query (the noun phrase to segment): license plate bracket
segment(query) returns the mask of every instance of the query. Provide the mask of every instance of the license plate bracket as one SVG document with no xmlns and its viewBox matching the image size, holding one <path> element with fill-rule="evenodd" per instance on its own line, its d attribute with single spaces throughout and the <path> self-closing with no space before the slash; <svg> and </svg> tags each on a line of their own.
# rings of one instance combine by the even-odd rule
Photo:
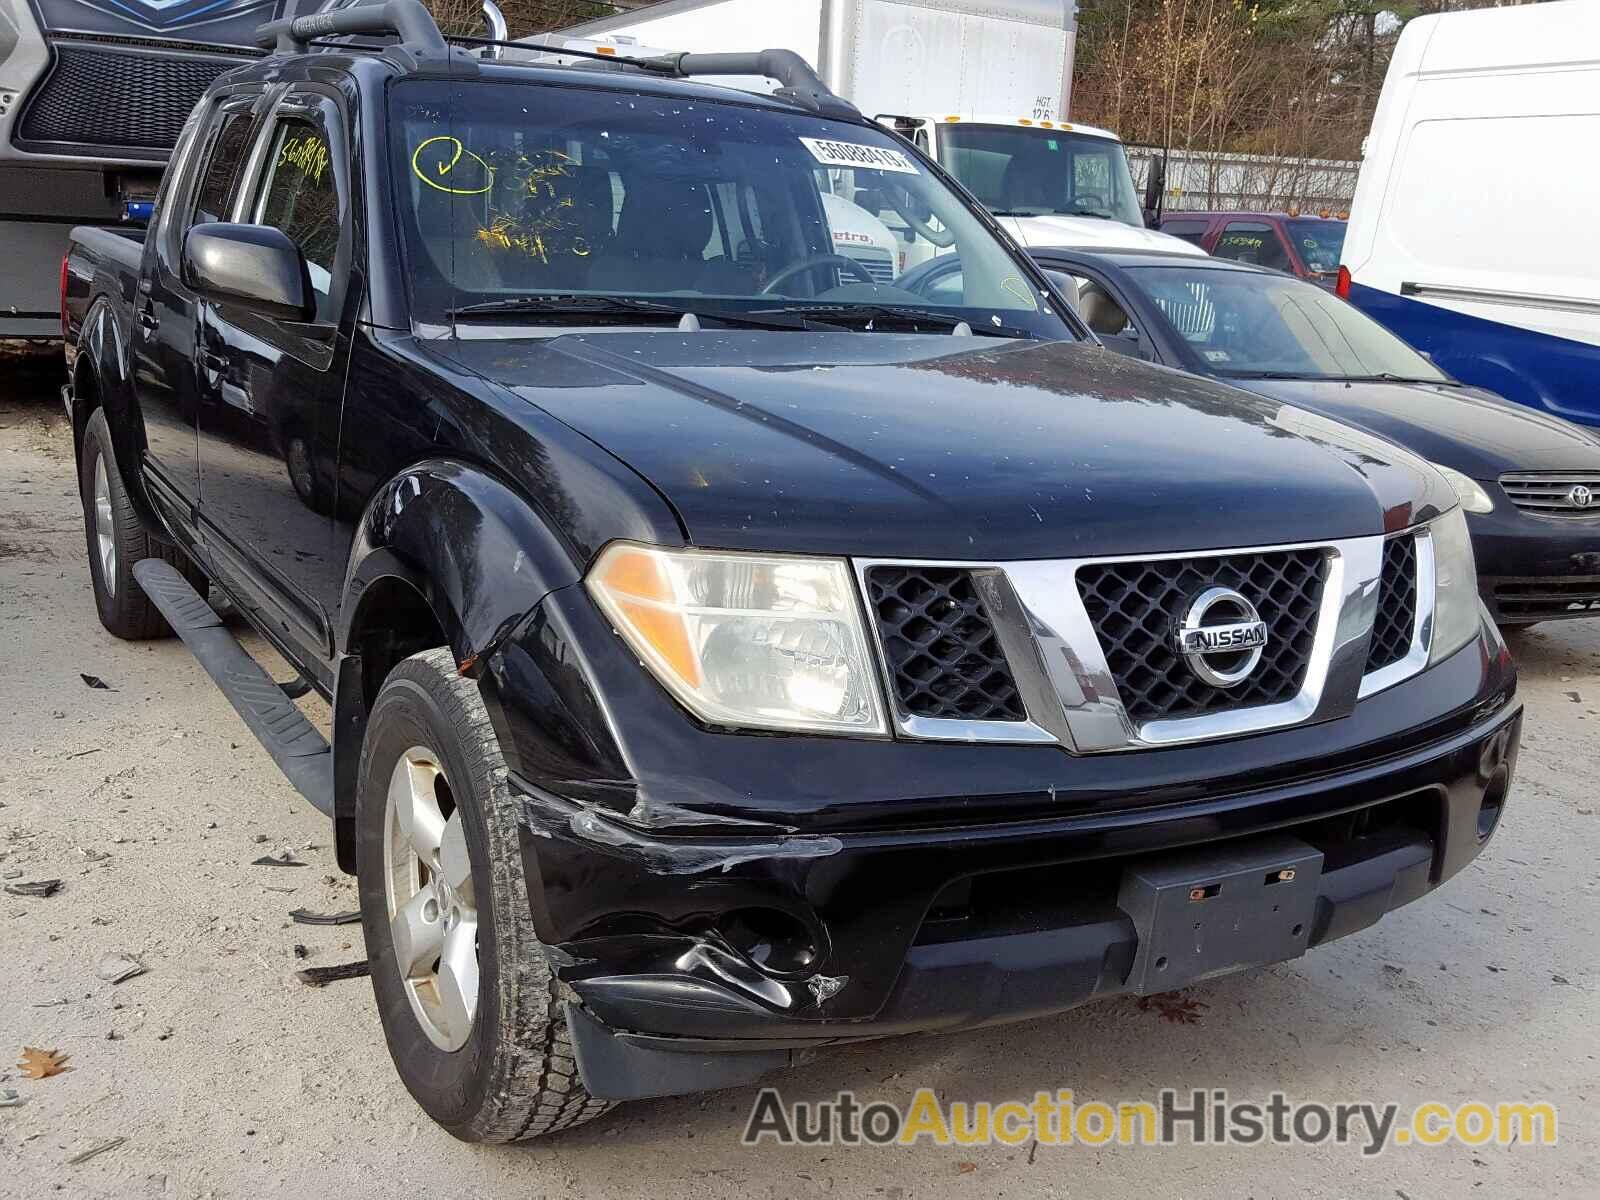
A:
<svg viewBox="0 0 1600 1200">
<path fill-rule="evenodd" d="M 1138 860 L 1124 868 L 1117 904 L 1133 921 L 1139 941 L 1127 982 L 1127 989 L 1140 996 L 1170 991 L 1207 977 L 1301 956 L 1308 945 L 1323 863 L 1323 853 L 1297 838 L 1275 835 L 1242 842 Z"/>
</svg>

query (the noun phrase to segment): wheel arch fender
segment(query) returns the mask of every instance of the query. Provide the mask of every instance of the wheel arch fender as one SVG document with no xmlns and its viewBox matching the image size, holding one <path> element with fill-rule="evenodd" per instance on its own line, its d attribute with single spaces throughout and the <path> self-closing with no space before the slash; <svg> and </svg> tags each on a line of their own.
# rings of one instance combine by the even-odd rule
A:
<svg viewBox="0 0 1600 1200">
<path fill-rule="evenodd" d="M 365 596 L 380 580 L 400 580 L 427 603 L 464 674 L 477 676 L 485 656 L 552 591 L 578 581 L 583 568 L 575 548 L 554 529 L 528 497 L 487 470 L 458 460 L 432 459 L 407 468 L 373 493 L 358 521 L 346 577 L 337 644 L 345 649 L 364 619 L 371 619 Z"/>
<path fill-rule="evenodd" d="M 103 410 L 111 433 L 116 460 L 125 488 L 141 517 L 150 528 L 163 529 L 148 501 L 138 467 L 145 442 L 142 418 L 138 407 L 130 342 L 110 300 L 102 295 L 91 305 L 81 326 L 70 375 L 72 394 L 72 417 L 75 459 L 81 459 L 83 439 L 89 420 L 95 411 Z"/>
<path fill-rule="evenodd" d="M 459 460 L 433 459 L 408 467 L 373 493 L 357 522 L 336 636 L 338 655 L 333 713 L 337 851 L 342 868 L 354 870 L 353 825 L 360 758 L 368 710 L 388 670 L 408 655 L 441 642 L 449 647 L 461 674 L 481 680 L 489 656 L 550 593 L 581 578 L 579 555 L 525 495 L 484 468 Z"/>
</svg>

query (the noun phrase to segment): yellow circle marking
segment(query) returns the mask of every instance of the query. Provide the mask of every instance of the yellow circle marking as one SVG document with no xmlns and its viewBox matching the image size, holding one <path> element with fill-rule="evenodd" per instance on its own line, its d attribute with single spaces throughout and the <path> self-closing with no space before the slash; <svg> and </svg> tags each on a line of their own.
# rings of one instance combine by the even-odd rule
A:
<svg viewBox="0 0 1600 1200">
<path fill-rule="evenodd" d="M 451 195 L 468 196 L 485 194 L 493 189 L 495 169 L 482 158 L 464 147 L 460 140 L 448 135 L 440 135 L 424 140 L 415 148 L 411 161 L 413 172 L 426 185 Z M 464 156 L 477 162 L 485 172 L 487 182 L 484 186 L 476 188 L 460 188 L 448 186 L 428 177 L 421 164 L 421 155 L 426 148 L 438 142 L 452 143 L 455 152 L 448 163 L 441 162 L 437 164 L 437 174 L 442 177 L 452 171 Z"/>
</svg>

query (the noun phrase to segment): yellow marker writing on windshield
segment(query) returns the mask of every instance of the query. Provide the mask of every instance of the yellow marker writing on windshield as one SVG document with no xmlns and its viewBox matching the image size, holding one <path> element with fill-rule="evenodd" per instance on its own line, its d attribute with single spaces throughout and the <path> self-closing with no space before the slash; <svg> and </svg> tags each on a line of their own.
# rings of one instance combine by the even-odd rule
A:
<svg viewBox="0 0 1600 1200">
<path fill-rule="evenodd" d="M 413 172 L 423 182 L 429 186 L 452 195 L 465 196 L 480 195 L 491 191 L 494 185 L 494 168 L 481 157 L 466 149 L 459 139 L 446 135 L 440 135 L 424 140 L 415 148 L 411 161 Z M 434 164 L 437 176 L 441 178 L 451 173 L 463 157 L 469 158 L 478 164 L 484 173 L 486 182 L 480 187 L 461 187 L 439 182 L 424 170 L 422 162 L 423 151 L 437 143 L 446 143 L 450 149 L 439 152 L 440 157 Z M 448 152 L 448 161 L 443 160 Z"/>
</svg>

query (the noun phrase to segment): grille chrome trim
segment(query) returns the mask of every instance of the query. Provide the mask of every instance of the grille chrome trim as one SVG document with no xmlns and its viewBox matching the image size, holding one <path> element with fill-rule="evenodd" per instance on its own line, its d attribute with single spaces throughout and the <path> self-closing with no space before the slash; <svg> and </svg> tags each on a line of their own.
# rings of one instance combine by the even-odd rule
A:
<svg viewBox="0 0 1600 1200">
<path fill-rule="evenodd" d="M 1600 520 L 1600 472 L 1592 471 L 1552 472 L 1515 472 L 1503 474 L 1497 480 L 1515 508 L 1527 514 L 1552 520 Z M 1572 504 L 1566 497 L 1575 486 L 1587 487 L 1595 498 L 1589 506 L 1580 508 Z"/>
<path fill-rule="evenodd" d="M 1384 536 L 1173 553 L 1012 562 L 908 559 L 852 559 L 862 595 L 868 595 L 866 573 L 875 566 L 963 568 L 974 573 L 1027 712 L 1027 721 L 962 721 L 914 717 L 898 707 L 882 646 L 874 631 L 873 644 L 898 734 L 917 739 L 1062 745 L 1069 753 L 1088 754 L 1170 746 L 1261 732 L 1349 715 L 1358 699 L 1406 679 L 1426 665 L 1433 627 L 1433 563 L 1431 542 L 1419 527 L 1417 631 L 1411 652 L 1402 662 L 1364 676 L 1383 560 Z M 1077 585 L 1076 572 L 1084 565 L 1224 557 L 1306 549 L 1324 550 L 1329 555 L 1309 667 L 1299 694 L 1284 702 L 1135 724 L 1129 717 Z"/>
<path fill-rule="evenodd" d="M 1407 654 L 1396 662 L 1366 674 L 1362 679 L 1357 698 L 1362 699 L 1393 686 L 1415 675 L 1425 668 L 1430 657 L 1434 618 L 1435 592 L 1435 556 L 1431 535 L 1424 526 L 1404 535 L 1414 537 L 1416 568 L 1416 594 L 1412 645 Z"/>
</svg>

